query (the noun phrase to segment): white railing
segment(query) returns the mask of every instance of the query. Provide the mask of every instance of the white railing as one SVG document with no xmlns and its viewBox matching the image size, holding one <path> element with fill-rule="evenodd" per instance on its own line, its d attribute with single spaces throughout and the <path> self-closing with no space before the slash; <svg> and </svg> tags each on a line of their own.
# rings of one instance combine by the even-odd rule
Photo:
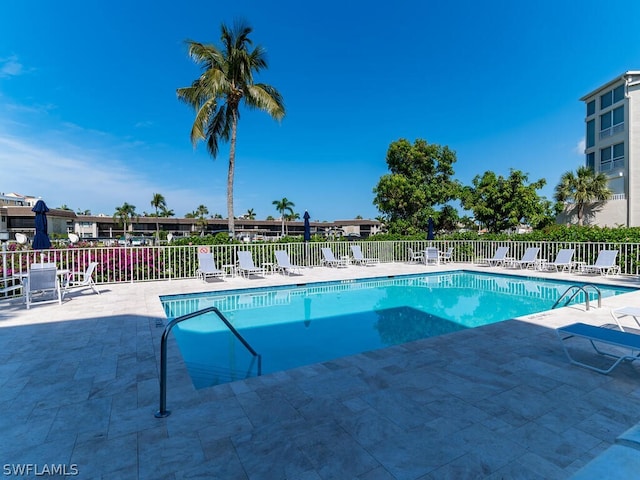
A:
<svg viewBox="0 0 640 480">
<path fill-rule="evenodd" d="M 360 245 L 365 257 L 377 258 L 383 263 L 408 261 L 408 247 L 418 252 L 431 245 L 442 251 L 454 246 L 452 261 L 462 263 L 474 263 L 480 259 L 492 257 L 498 246 L 509 246 L 508 257 L 521 258 L 526 248 L 534 246 L 541 248 L 538 258 L 552 260 L 561 248 L 575 248 L 574 260 L 593 264 L 602 249 L 614 249 L 619 251 L 617 261 L 623 275 L 638 275 L 640 271 L 640 244 L 634 243 L 502 241 L 467 240 L 401 241 L 322 242 L 277 244 L 270 243 L 255 244 L 211 245 L 203 248 L 210 248 L 218 267 L 235 264 L 238 250 L 250 250 L 256 265 L 275 262 L 274 251 L 280 249 L 288 251 L 292 264 L 312 266 L 321 266 L 321 247 L 331 247 L 336 257 L 351 255 L 350 246 L 355 243 Z M 2 254 L 0 277 L 0 289 L 13 281 L 12 277 L 15 273 L 26 271 L 31 263 L 55 262 L 59 268 L 75 271 L 84 271 L 89 262 L 99 262 L 96 272 L 98 283 L 119 283 L 194 278 L 198 267 L 197 254 L 202 245 L 182 246 L 104 247 L 73 247 L 65 249 L 8 251 Z"/>
</svg>

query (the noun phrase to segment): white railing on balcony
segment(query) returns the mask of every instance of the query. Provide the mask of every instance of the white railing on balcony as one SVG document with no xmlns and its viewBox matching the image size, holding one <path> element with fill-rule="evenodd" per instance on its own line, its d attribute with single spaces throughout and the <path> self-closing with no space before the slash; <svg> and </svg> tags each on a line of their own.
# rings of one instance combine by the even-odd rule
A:
<svg viewBox="0 0 640 480">
<path fill-rule="evenodd" d="M 624 163 L 624 158 L 617 158 L 612 161 L 606 161 L 600 164 L 600 170 L 601 172 L 605 172 L 617 169 L 621 169 L 624 168 L 625 162 Z"/>
<path fill-rule="evenodd" d="M 99 263 L 96 273 L 98 283 L 120 283 L 195 278 L 198 266 L 197 253 L 202 246 L 191 245 L 185 246 L 100 247 L 76 247 L 38 251 L 30 250 L 7 251 L 1 260 L 3 269 L 0 273 L 0 289 L 14 280 L 13 274 L 27 270 L 32 263 L 55 262 L 59 268 L 75 271 L 84 271 L 89 262 L 95 261 Z M 366 241 L 354 242 L 360 245 L 365 256 L 377 258 L 382 262 L 405 262 L 409 259 L 408 248 L 418 251 L 432 245 L 442 251 L 454 246 L 453 261 L 461 263 L 476 263 L 480 258 L 491 258 L 498 246 L 509 246 L 509 257 L 521 258 L 527 248 L 532 246 L 541 247 L 539 258 L 553 260 L 561 248 L 575 248 L 574 260 L 593 264 L 602 249 L 614 249 L 619 251 L 617 259 L 623 275 L 638 275 L 640 271 L 640 243 L 579 242 L 490 241 L 444 240 L 424 241 Z M 218 266 L 235 264 L 238 250 L 250 250 L 256 265 L 275 262 L 274 251 L 280 249 L 287 250 L 293 264 L 312 266 L 321 266 L 321 248 L 329 246 L 337 257 L 350 255 L 351 242 L 337 241 L 324 243 L 252 244 L 215 245 L 209 246 Z"/>
</svg>

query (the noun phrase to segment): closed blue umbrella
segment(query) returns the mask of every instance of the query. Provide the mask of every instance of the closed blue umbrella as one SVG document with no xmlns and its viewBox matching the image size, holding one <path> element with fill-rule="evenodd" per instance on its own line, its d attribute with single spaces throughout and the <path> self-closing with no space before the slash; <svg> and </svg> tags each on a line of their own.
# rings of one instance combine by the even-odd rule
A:
<svg viewBox="0 0 640 480">
<path fill-rule="evenodd" d="M 51 243 L 47 233 L 47 221 L 46 214 L 49 210 L 44 201 L 38 200 L 32 210 L 35 214 L 35 235 L 32 242 L 32 249 L 46 249 L 51 248 Z"/>
<path fill-rule="evenodd" d="M 309 242 L 311 237 L 310 230 L 310 222 L 309 224 L 310 216 L 308 212 L 309 211 L 305 211 L 303 218 L 304 218 L 304 240 L 305 242 Z"/>
<path fill-rule="evenodd" d="M 427 240 L 434 240 L 435 236 L 434 231 L 434 222 L 432 218 L 430 217 L 429 216 L 428 223 L 428 227 Z"/>
<path fill-rule="evenodd" d="M 304 221 L 304 233 L 305 257 L 305 265 L 309 266 L 310 257 L 309 248 L 309 244 L 311 236 L 310 231 L 310 222 L 309 224 L 310 216 L 307 210 L 303 215 Z"/>
</svg>

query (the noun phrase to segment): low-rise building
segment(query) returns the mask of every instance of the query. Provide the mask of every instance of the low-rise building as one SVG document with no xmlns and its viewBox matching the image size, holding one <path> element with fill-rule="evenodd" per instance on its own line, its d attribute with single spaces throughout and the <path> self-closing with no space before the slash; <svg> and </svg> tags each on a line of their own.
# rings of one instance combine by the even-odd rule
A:
<svg viewBox="0 0 640 480">
<path fill-rule="evenodd" d="M 85 215 L 77 214 L 70 210 L 50 209 L 47 214 L 49 234 L 63 236 L 73 233 L 84 239 L 116 239 L 123 235 L 154 237 L 157 227 L 161 231 L 171 234 L 175 237 L 228 232 L 228 223 L 226 219 L 205 219 L 204 223 L 197 218 L 157 217 L 134 217 L 126 232 L 122 223 L 110 216 L 104 215 Z M 14 239 L 16 233 L 22 233 L 31 238 L 35 235 L 35 214 L 31 209 L 37 198 L 21 196 L 5 196 L 4 202 L 0 197 L 0 232 L 9 232 L 10 239 Z M 348 235 L 361 238 L 365 238 L 380 231 L 381 225 L 377 220 L 354 219 L 331 222 L 310 222 L 311 234 L 332 237 Z M 253 241 L 275 239 L 282 235 L 282 224 L 280 220 L 253 220 L 241 218 L 235 220 L 236 238 L 245 241 Z M 304 232 L 304 221 L 286 221 L 285 226 L 285 234 L 291 236 L 302 236 Z"/>
</svg>

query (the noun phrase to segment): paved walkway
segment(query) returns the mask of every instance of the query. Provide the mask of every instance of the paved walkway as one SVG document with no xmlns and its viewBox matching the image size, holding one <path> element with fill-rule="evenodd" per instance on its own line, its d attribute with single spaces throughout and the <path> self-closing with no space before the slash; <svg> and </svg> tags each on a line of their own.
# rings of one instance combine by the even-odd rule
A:
<svg viewBox="0 0 640 480">
<path fill-rule="evenodd" d="M 586 312 L 581 305 L 228 384 L 195 391 L 174 342 L 170 342 L 168 396 L 169 417 L 157 420 L 160 337 L 166 320 L 157 295 L 279 284 L 414 273 L 460 267 L 426 267 L 422 265 L 383 264 L 372 267 L 306 269 L 303 277 L 267 276 L 263 279 L 234 278 L 208 283 L 192 280 L 102 286 L 102 296 L 86 292 L 69 295 L 62 306 L 56 304 L 38 305 L 27 311 L 21 303 L 0 302 L 0 453 L 4 469 L 32 463 L 36 469 L 58 464 L 78 470 L 80 479 L 321 479 L 406 480 L 484 478 L 566 479 L 615 443 L 616 438 L 640 421 L 640 367 L 624 363 L 608 377 L 568 364 L 553 327 L 577 321 L 598 325 L 611 322 L 610 307 L 640 304 L 640 292 L 606 299 L 602 308 Z M 622 283 L 635 284 L 636 280 L 621 278 Z"/>
</svg>

